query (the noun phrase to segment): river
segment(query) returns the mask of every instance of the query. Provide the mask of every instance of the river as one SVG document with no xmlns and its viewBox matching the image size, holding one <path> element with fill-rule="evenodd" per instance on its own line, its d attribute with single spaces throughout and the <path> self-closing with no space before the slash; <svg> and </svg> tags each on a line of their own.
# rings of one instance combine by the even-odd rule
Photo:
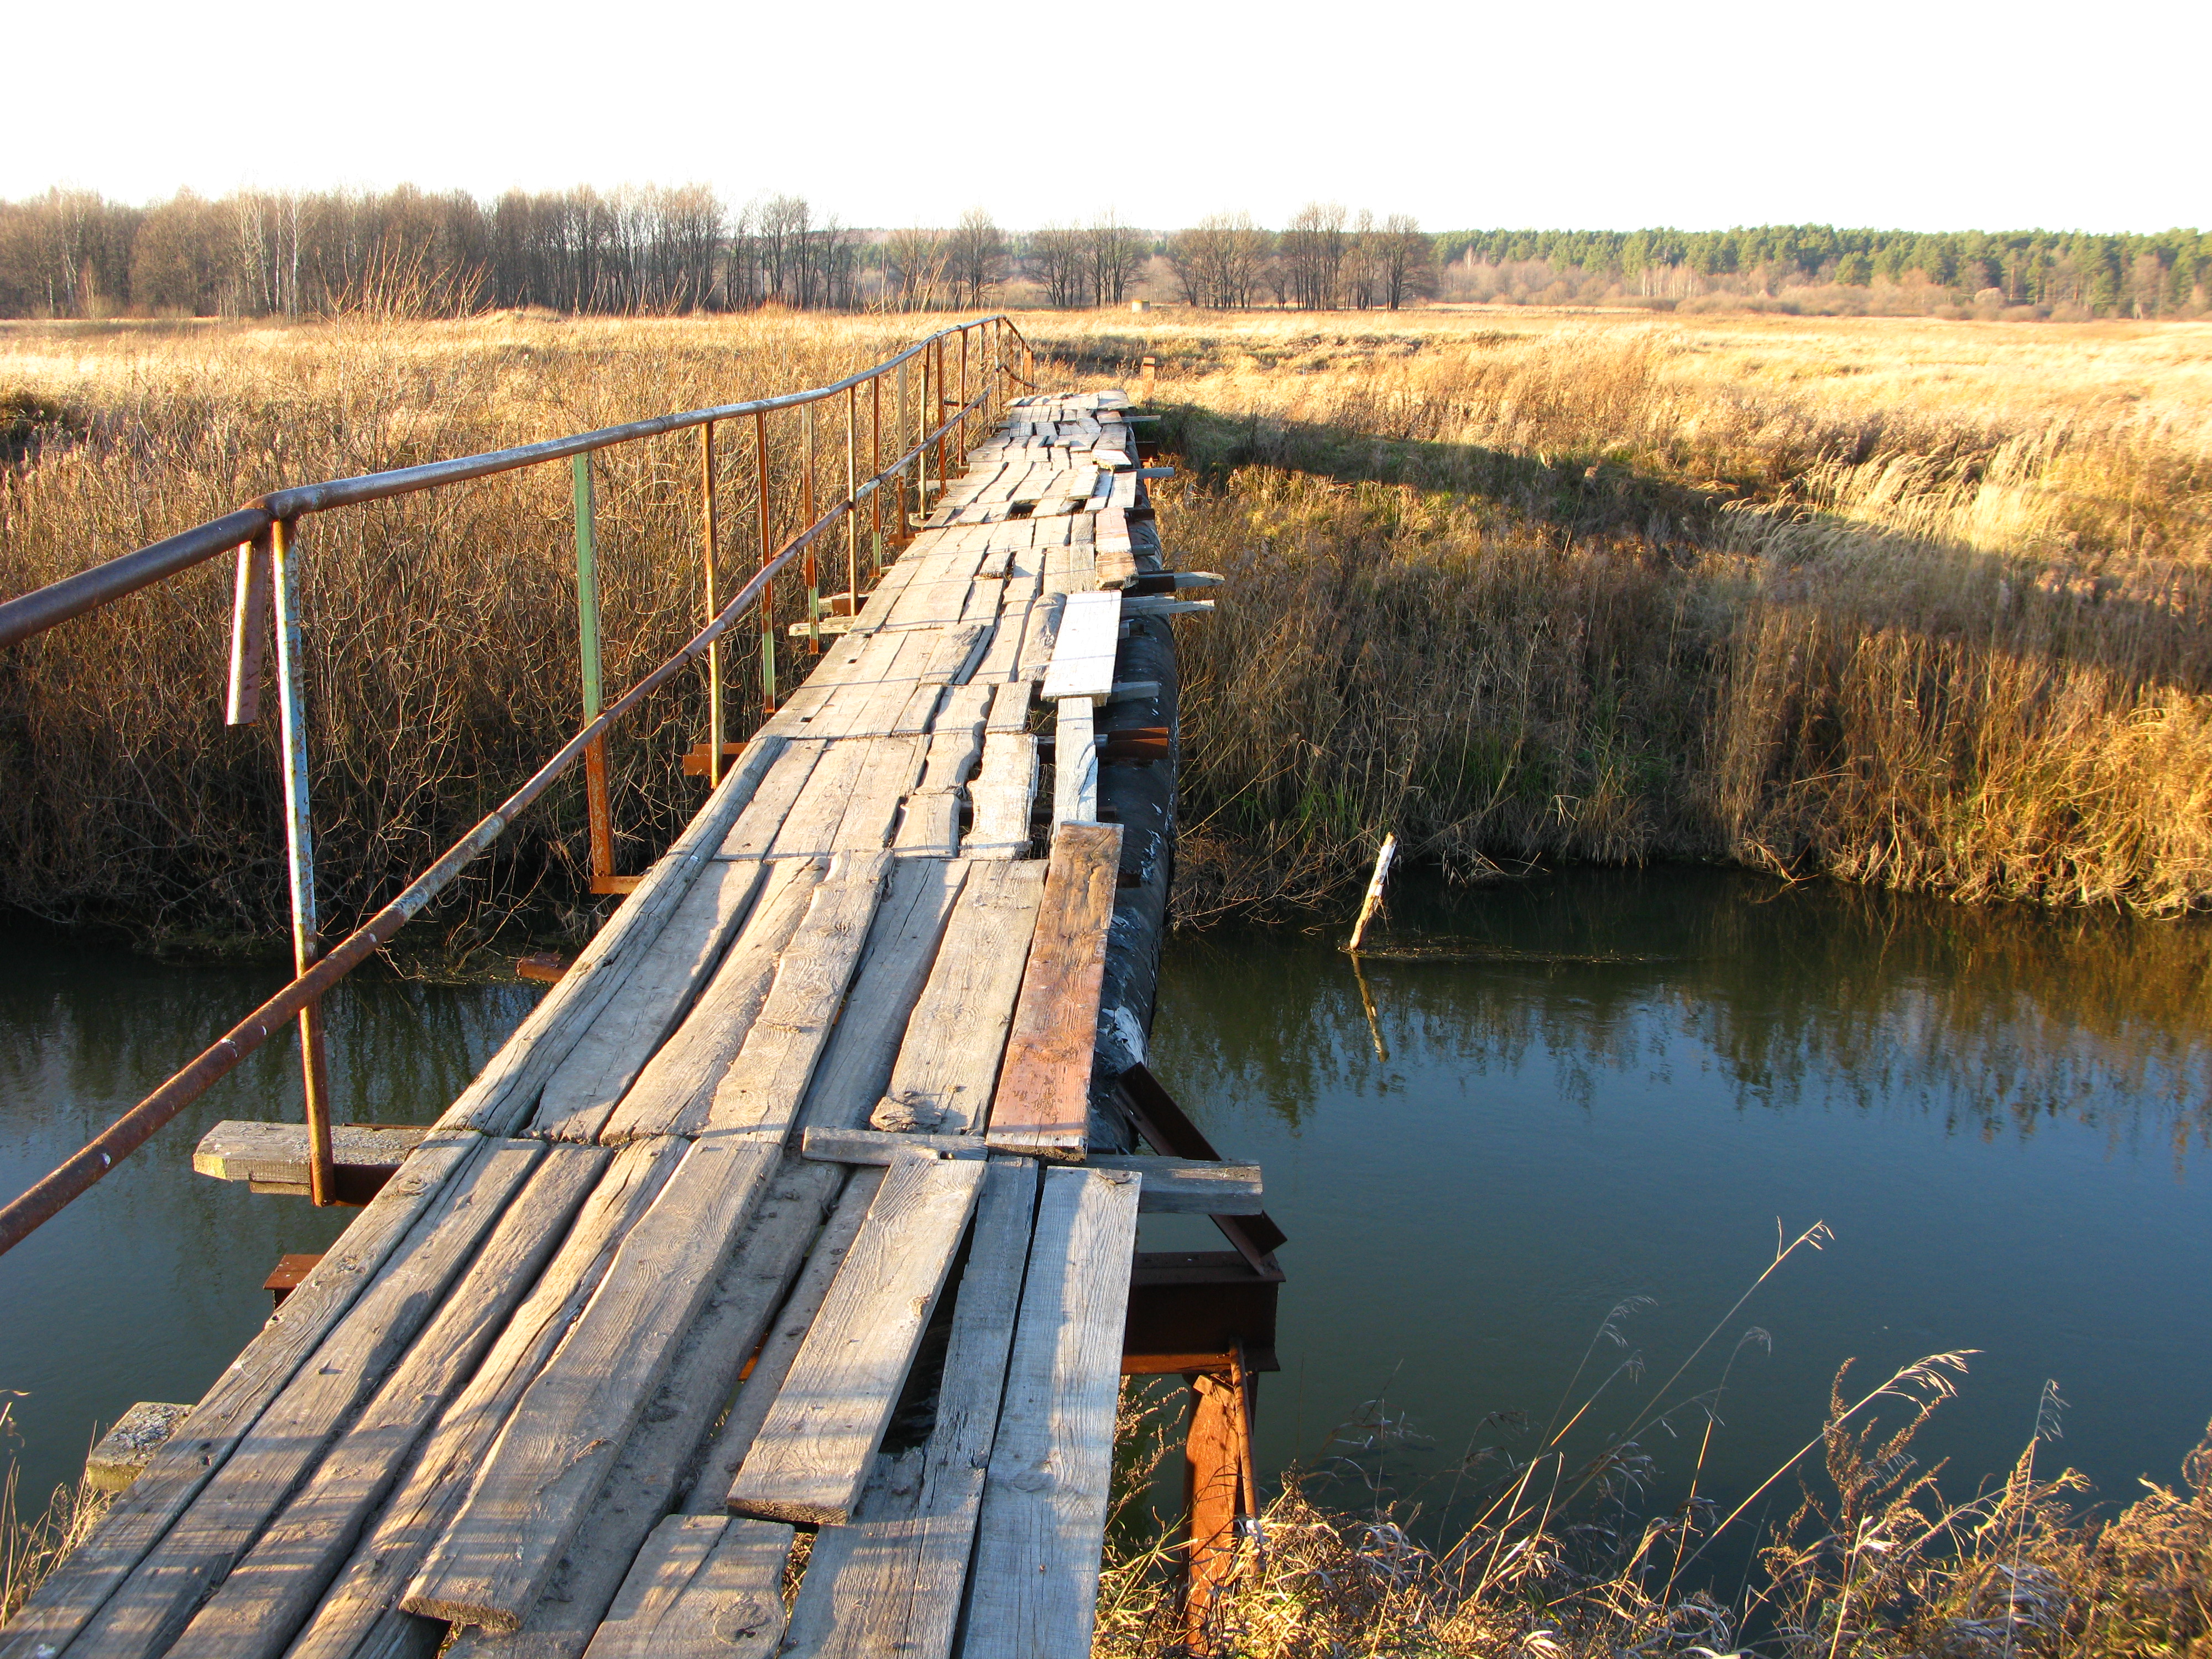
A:
<svg viewBox="0 0 2212 1659">
<path fill-rule="evenodd" d="M 2212 1126 L 2212 927 L 2003 911 L 1713 871 L 1581 872 L 1464 892 L 1410 876 L 1364 968 L 1373 1018 L 1334 930 L 1220 929 L 1170 943 L 1153 1068 L 1225 1151 L 1265 1163 L 1271 1212 L 1287 1232 L 1278 1373 L 1261 1382 L 1258 1451 L 1269 1474 L 1296 1462 L 1339 1474 L 1339 1500 L 1364 1499 L 1370 1480 L 1447 1525 L 1456 1465 L 1472 1449 L 1522 1456 L 1594 1397 L 1565 1445 L 1584 1455 L 1633 1428 L 1643 1510 L 1679 1500 L 1705 1435 L 1704 1395 L 1728 1372 L 1698 1488 L 1726 1501 L 1751 1490 L 1817 1432 L 1832 1372 L 1851 1358 L 1858 1392 L 1921 1355 L 1972 1348 L 1960 1391 L 1912 1448 L 1958 1492 L 2009 1467 L 2033 1430 L 2045 1382 L 2058 1382 L 2064 1438 L 2039 1456 L 2082 1468 L 2104 1499 L 2126 1501 L 2140 1476 L 2171 1484 L 2212 1410 L 2212 1226 L 2204 1168 Z M 27 1500 L 74 1474 L 95 1429 L 136 1400 L 196 1398 L 266 1315 L 261 1281 L 281 1252 L 322 1249 L 346 1216 L 193 1176 L 191 1146 L 216 1118 L 296 1115 L 296 1061 L 264 1053 L 0 1266 L 0 1389 L 15 1389 L 13 1444 Z M 60 1159 L 278 981 L 276 969 L 173 965 L 22 926 L 0 939 L 0 1184 L 13 1193 Z M 533 1001 L 532 987 L 439 987 L 365 977 L 334 1000 L 331 1038 L 340 1102 L 362 1119 L 428 1121 Z M 1149 1248 L 1208 1248 L 1205 1222 L 1148 1217 Z M 1731 1315 L 1778 1247 L 1820 1222 L 1832 1237 L 1799 1249 Z"/>
</svg>

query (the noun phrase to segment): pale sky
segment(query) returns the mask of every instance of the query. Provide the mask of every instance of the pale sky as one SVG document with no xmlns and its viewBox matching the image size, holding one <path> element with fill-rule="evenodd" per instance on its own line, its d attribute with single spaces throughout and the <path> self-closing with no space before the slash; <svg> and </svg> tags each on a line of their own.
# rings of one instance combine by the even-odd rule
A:
<svg viewBox="0 0 2212 1659">
<path fill-rule="evenodd" d="M 876 1 L 501 7 L 402 0 L 374 8 L 217 0 L 189 9 L 133 0 L 82 9 L 12 0 L 0 18 L 1 197 L 19 198 L 66 182 L 131 200 L 246 185 L 503 189 L 706 181 L 731 199 L 791 191 L 854 225 L 945 223 L 977 204 L 1012 228 L 1118 210 L 1131 222 L 1170 228 L 1211 211 L 1243 210 L 1273 225 L 1314 198 L 1416 215 L 1425 227 L 1711 227 L 1785 221 L 1934 229 L 2045 227 L 2133 231 L 2212 223 L 2202 113 L 2212 69 L 2212 5 L 2160 0 L 2128 8 L 1974 0 L 1431 4 L 1036 3 L 993 9 Z"/>
</svg>

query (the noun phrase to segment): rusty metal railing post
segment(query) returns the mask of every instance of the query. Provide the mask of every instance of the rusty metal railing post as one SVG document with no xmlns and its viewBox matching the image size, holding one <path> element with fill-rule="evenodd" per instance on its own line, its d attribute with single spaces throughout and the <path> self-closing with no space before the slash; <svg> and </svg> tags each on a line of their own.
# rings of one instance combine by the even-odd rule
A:
<svg viewBox="0 0 2212 1659">
<path fill-rule="evenodd" d="M 882 377 L 879 373 L 871 380 L 871 448 L 872 572 L 879 574 L 883 566 L 884 544 L 882 506 Z"/>
<path fill-rule="evenodd" d="M 589 454 L 572 458 L 572 483 L 576 555 L 580 672 L 584 720 L 588 723 L 600 714 L 603 697 L 599 591 L 597 570 L 594 488 Z M 614 891 L 610 791 L 605 739 L 595 738 L 585 752 L 591 891 Z"/>
<path fill-rule="evenodd" d="M 856 616 L 859 604 L 859 589 L 857 572 L 858 528 L 855 497 L 857 489 L 857 387 L 847 388 L 845 521 L 848 559 L 848 590 L 852 595 Z"/>
<path fill-rule="evenodd" d="M 960 346 L 958 416 L 956 428 L 955 458 L 964 465 L 969 442 L 966 428 L 970 398 L 969 359 L 971 325 L 963 325 L 959 331 Z"/>
<path fill-rule="evenodd" d="M 769 494 L 769 472 L 765 411 L 756 411 L 754 417 L 757 462 L 757 507 L 761 570 L 767 571 L 773 556 Z M 761 599 L 761 677 L 764 713 L 773 714 L 776 708 L 776 648 L 773 577 Z"/>
<path fill-rule="evenodd" d="M 701 471 L 704 599 L 705 619 L 709 623 L 719 613 L 716 562 L 719 540 L 718 508 L 713 421 L 701 425 Z M 719 787 L 722 776 L 725 729 L 720 652 L 719 638 L 708 647 L 708 774 L 710 787 Z"/>
<path fill-rule="evenodd" d="M 266 534 L 266 569 L 278 618 L 276 636 L 283 782 L 285 789 L 288 866 L 295 975 L 304 975 L 320 954 L 304 707 L 304 676 L 297 564 L 293 556 L 295 520 L 279 520 Z M 336 1202 L 330 1093 L 321 1006 L 319 998 L 305 1005 L 299 1016 L 312 1202 L 321 1207 Z"/>
<path fill-rule="evenodd" d="M 811 526 L 817 518 L 817 448 L 815 404 L 810 402 L 801 407 L 803 483 L 802 488 L 803 522 Z M 820 627 L 821 605 L 817 556 L 814 544 L 810 539 L 804 556 L 804 578 L 806 588 L 810 653 L 820 654 L 822 637 Z"/>
<path fill-rule="evenodd" d="M 894 533 L 896 544 L 903 550 L 910 539 L 909 521 L 909 467 L 902 464 L 900 469 L 896 497 Z M 904 448 L 908 396 L 908 365 L 902 361 L 898 367 L 896 386 L 894 425 L 901 434 L 900 442 Z M 912 465 L 917 471 L 921 464 L 917 457 Z"/>
<path fill-rule="evenodd" d="M 931 427 L 938 432 L 934 441 L 938 488 L 941 494 L 948 479 L 945 428 L 947 408 L 944 345 L 941 336 L 933 343 L 935 391 L 935 417 Z M 931 505 L 925 501 L 925 519 Z"/>
</svg>

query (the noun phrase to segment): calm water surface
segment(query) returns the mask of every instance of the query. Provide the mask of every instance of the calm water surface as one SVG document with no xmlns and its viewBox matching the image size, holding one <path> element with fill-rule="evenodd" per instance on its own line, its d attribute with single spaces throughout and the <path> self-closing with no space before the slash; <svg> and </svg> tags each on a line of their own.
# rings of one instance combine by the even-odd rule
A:
<svg viewBox="0 0 2212 1659">
<path fill-rule="evenodd" d="M 1437 1509 L 1449 1467 L 1473 1444 L 1526 1449 L 1564 1398 L 1576 1406 L 1613 1376 L 1578 1433 L 1589 1448 L 1626 1425 L 1717 1323 L 1723 1334 L 1660 1404 L 1711 1389 L 1749 1327 L 1766 1333 L 1735 1358 L 1703 1490 L 1746 1492 L 1814 1432 L 1836 1365 L 1855 1356 L 1867 1377 L 1929 1352 L 1978 1348 L 1962 1390 L 1916 1449 L 1952 1458 L 1958 1486 L 2012 1463 L 2051 1377 L 2069 1403 L 2059 1454 L 2124 1500 L 2140 1475 L 2170 1483 L 2212 1408 L 2212 1228 L 2205 1174 L 2212 1111 L 2211 927 L 2006 915 L 1718 872 L 1583 872 L 1456 896 L 1411 880 L 1396 893 L 1388 944 L 1446 951 L 1442 957 L 1367 960 L 1374 1024 L 1334 934 L 1221 931 L 1170 945 L 1155 1069 L 1226 1151 L 1265 1160 L 1272 1212 L 1289 1233 L 1279 1373 L 1262 1383 L 1261 1454 L 1269 1469 L 1343 1452 L 1335 1425 L 1381 1413 L 1411 1430 L 1385 1448 L 1386 1482 Z M 0 1266 L 0 1389 L 15 1389 L 26 1493 L 74 1475 L 94 1431 L 137 1399 L 195 1399 L 257 1328 L 268 1306 L 258 1283 L 283 1251 L 322 1249 L 347 1216 L 193 1176 L 191 1146 L 218 1117 L 297 1116 L 296 1058 L 269 1050 Z M 14 1193 L 66 1155 L 277 982 L 276 970 L 173 966 L 38 933 L 0 939 L 0 1183 Z M 352 1115 L 395 1122 L 433 1118 L 535 1000 L 533 988 L 361 982 L 332 1010 L 333 1056 Z M 1638 1436 L 1654 1461 L 1643 1503 L 1679 1497 L 1703 1418 Z M 1776 1237 L 1822 1220 L 1833 1241 L 1795 1257 L 1732 1319 L 1728 1307 L 1771 1261 Z M 1205 1223 L 1149 1217 L 1150 1247 L 1209 1248 Z M 1625 1346 L 1592 1339 L 1611 1308 L 1649 1297 L 1615 1323 Z"/>
<path fill-rule="evenodd" d="M 1836 1367 L 1856 1357 L 1861 1393 L 1897 1365 L 1936 1352 L 1977 1348 L 1961 1391 L 1913 1449 L 1961 1489 L 2012 1464 L 2032 1431 L 2041 1385 L 2055 1378 L 2068 1405 L 2057 1455 L 2124 1501 L 2142 1475 L 2169 1484 L 2212 1413 L 2212 1209 L 2207 1206 L 2212 1049 L 2204 994 L 2212 929 L 2005 913 L 1716 872 L 1583 872 L 1455 896 L 1412 888 L 1396 897 L 1393 939 L 1455 948 L 1455 960 L 1367 960 L 1374 1025 L 1335 935 L 1246 932 L 1178 941 L 1166 963 L 1154 1067 L 1223 1149 L 1264 1160 L 1272 1213 L 1288 1232 L 1279 1374 L 1261 1384 L 1261 1455 L 1269 1468 L 1346 1451 L 1334 1425 L 1365 1418 L 1408 1419 L 1418 1437 L 1386 1449 L 1389 1485 L 1435 1507 L 1470 1444 L 1526 1452 L 1565 1400 L 1570 1415 L 1622 1364 L 1578 1434 L 1585 1452 L 1660 1404 L 1711 1389 L 1749 1327 L 1765 1332 L 1735 1358 L 1703 1490 L 1746 1494 L 1816 1432 Z M 1654 1461 L 1644 1512 L 1680 1498 L 1705 1419 L 1693 1409 L 1637 1438 Z M 1790 1237 L 1821 1220 L 1834 1232 L 1825 1250 L 1799 1252 L 1730 1320 L 1727 1310 Z M 1185 1218 L 1151 1218 L 1147 1231 L 1164 1248 L 1206 1248 Z M 1718 1324 L 1722 1334 L 1663 1398 L 1659 1385 Z M 1614 1322 L 1623 1345 L 1593 1339 L 1612 1308 L 1636 1296 L 1651 1299 Z"/>
</svg>

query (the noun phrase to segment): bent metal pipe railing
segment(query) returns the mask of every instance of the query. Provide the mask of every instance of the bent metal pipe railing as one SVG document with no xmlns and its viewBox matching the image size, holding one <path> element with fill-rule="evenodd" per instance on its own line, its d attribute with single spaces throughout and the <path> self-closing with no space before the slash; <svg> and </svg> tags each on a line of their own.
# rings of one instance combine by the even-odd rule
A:
<svg viewBox="0 0 2212 1659">
<path fill-rule="evenodd" d="M 967 419 L 989 405 L 1001 380 L 1032 386 L 1036 356 L 1010 318 L 1000 313 L 932 334 L 894 357 L 828 386 L 653 418 L 514 448 L 271 492 L 233 513 L 0 605 L 0 647 L 13 644 L 234 549 L 240 554 L 228 714 L 234 722 L 253 719 L 268 600 L 276 609 L 296 976 L 57 1169 L 0 1210 L 0 1254 L 4 1254 L 94 1184 L 289 1022 L 300 1022 L 314 1202 L 334 1202 L 329 1114 L 319 1012 L 322 995 L 395 936 L 581 755 L 599 775 L 592 796 L 594 847 L 606 839 L 603 738 L 611 726 L 703 652 L 710 662 L 709 780 L 719 784 L 723 755 L 719 641 L 756 603 L 763 611 L 764 701 L 774 704 L 773 578 L 803 552 L 809 580 L 809 616 L 819 640 L 816 544 L 839 520 L 846 523 L 850 592 L 858 605 L 858 512 L 869 503 L 881 553 L 882 488 L 897 478 L 895 503 L 903 519 L 906 469 L 915 466 L 918 504 L 927 509 L 930 449 L 934 446 L 940 489 L 948 436 L 964 452 Z M 576 465 L 581 618 L 586 638 L 586 723 L 527 780 L 404 890 L 326 954 L 316 940 L 299 672 L 299 618 L 290 569 L 293 526 L 300 517 L 573 457 Z M 709 618 L 699 632 L 605 708 L 597 708 L 596 602 L 590 595 L 590 453 L 691 427 L 700 428 Z M 848 398 L 846 493 L 814 517 L 812 465 L 806 469 L 805 509 L 811 521 L 771 557 L 768 554 L 766 416 L 783 409 L 805 409 L 808 459 L 812 460 L 811 405 L 842 394 Z M 713 580 L 717 522 L 712 441 L 714 422 L 754 416 L 761 488 L 762 566 L 718 611 Z M 923 368 L 915 441 L 886 466 L 882 461 L 881 379 L 897 374 L 903 415 L 906 365 L 919 356 Z M 856 472 L 858 388 L 872 384 L 875 471 L 864 480 Z M 970 333 L 982 330 L 992 374 L 969 397 L 964 370 Z M 962 399 L 946 399 L 943 343 L 957 335 L 963 356 Z M 1007 336 L 1021 349 L 1024 373 L 1006 362 Z M 927 422 L 933 385 L 937 422 Z"/>
</svg>

